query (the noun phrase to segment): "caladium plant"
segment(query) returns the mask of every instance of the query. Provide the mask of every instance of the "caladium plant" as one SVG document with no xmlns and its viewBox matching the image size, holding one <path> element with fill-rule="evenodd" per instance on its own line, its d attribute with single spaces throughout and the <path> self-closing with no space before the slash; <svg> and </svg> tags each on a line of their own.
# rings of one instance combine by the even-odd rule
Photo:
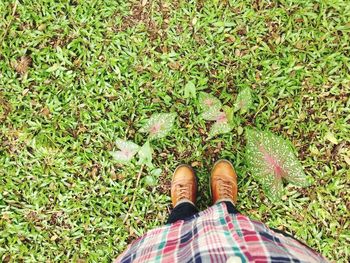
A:
<svg viewBox="0 0 350 263">
<path fill-rule="evenodd" d="M 116 140 L 116 145 L 120 151 L 111 151 L 110 153 L 117 162 L 122 163 L 126 163 L 130 162 L 137 152 L 138 154 L 138 160 L 137 164 L 140 165 L 140 170 L 137 177 L 136 182 L 135 188 L 138 188 L 142 172 L 146 165 L 149 169 L 153 169 L 152 158 L 153 150 L 150 144 L 150 140 L 165 137 L 172 128 L 176 117 L 176 113 L 158 113 L 153 115 L 147 120 L 146 124 L 139 130 L 142 132 L 148 133 L 149 135 L 147 140 L 142 147 L 130 141 L 119 139 Z M 145 185 L 154 185 L 156 182 L 155 176 L 159 175 L 161 172 L 160 168 L 159 169 L 151 170 L 150 174 L 145 179 Z M 130 214 L 133 208 L 136 196 L 136 192 L 135 190 L 128 212 L 124 218 L 123 223 L 127 221 Z"/>
<path fill-rule="evenodd" d="M 221 102 L 215 97 L 207 93 L 201 92 L 199 95 L 199 102 L 202 109 L 201 117 L 205 120 L 210 121 L 215 121 L 211 128 L 209 132 L 209 139 L 217 135 L 230 132 L 233 128 L 232 122 L 229 120 L 231 119 L 230 114 L 227 110 L 223 111 Z"/>
<path fill-rule="evenodd" d="M 208 93 L 202 92 L 199 95 L 199 102 L 201 107 L 203 111 L 203 113 L 209 113 L 207 112 L 213 113 L 220 112 L 222 105 L 219 99 Z"/>
<path fill-rule="evenodd" d="M 150 141 L 146 141 L 146 142 L 140 149 L 138 153 L 139 159 L 138 164 L 144 164 L 150 168 L 152 169 L 154 167 L 152 163 L 152 158 L 153 150 L 149 142 Z"/>
<path fill-rule="evenodd" d="M 241 91 L 238 93 L 234 107 L 235 112 L 236 111 L 240 111 L 240 113 L 244 113 L 248 111 L 250 108 L 252 104 L 252 99 L 251 90 L 248 86 L 247 88 L 245 88 Z"/>
<path fill-rule="evenodd" d="M 149 139 L 152 140 L 162 138 L 166 136 L 171 130 L 173 126 L 176 117 L 176 113 L 156 113 L 151 116 L 140 130 L 140 132 L 147 133 L 149 134 Z"/>
<path fill-rule="evenodd" d="M 111 151 L 110 153 L 116 161 L 117 161 L 121 163 L 127 163 L 131 161 L 135 154 L 139 151 L 140 148 L 141 147 L 136 144 L 130 141 L 126 141 L 118 138 L 115 143 L 119 151 Z"/>
<path fill-rule="evenodd" d="M 247 142 L 246 149 L 246 161 L 252 175 L 262 186 L 267 196 L 273 200 L 279 200 L 283 193 L 283 186 L 282 179 L 285 179 L 296 185 L 303 186 L 307 186 L 308 182 L 302 166 L 294 154 L 290 145 L 283 139 L 267 131 L 260 131 L 250 128 L 246 130 L 246 138 Z"/>
<path fill-rule="evenodd" d="M 145 125 L 140 129 L 141 132 L 145 132 L 149 133 L 149 137 L 142 147 L 130 141 L 119 139 L 116 140 L 116 145 L 119 151 L 111 151 L 110 153 L 117 162 L 121 163 L 126 163 L 130 162 L 137 152 L 139 157 L 138 164 L 141 165 L 146 165 L 148 168 L 153 169 L 152 158 L 153 150 L 150 144 L 150 140 L 165 137 L 172 128 L 176 117 L 176 113 L 158 113 L 152 115 L 147 121 Z"/>
</svg>

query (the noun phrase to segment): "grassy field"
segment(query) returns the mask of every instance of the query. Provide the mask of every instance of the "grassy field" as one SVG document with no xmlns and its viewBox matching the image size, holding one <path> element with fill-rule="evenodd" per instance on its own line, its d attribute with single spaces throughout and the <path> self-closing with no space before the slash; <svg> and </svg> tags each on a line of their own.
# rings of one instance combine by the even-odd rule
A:
<svg viewBox="0 0 350 263">
<path fill-rule="evenodd" d="M 164 223 L 170 209 L 169 187 L 172 170 L 180 163 L 192 164 L 197 171 L 202 195 L 197 202 L 202 210 L 210 203 L 208 183 L 209 168 L 220 157 L 233 161 L 239 180 L 239 208 L 241 212 L 274 227 L 291 233 L 330 259 L 339 262 L 348 262 L 350 255 L 350 168 L 350 5 L 348 1 L 223 1 L 145 0 L 141 1 L 25 0 L 3 0 L 0 4 L 0 163 L 0 262 L 54 262 L 59 261 L 90 262 L 108 262 L 122 252 L 131 240 Z M 307 175 L 313 183 L 308 189 L 287 186 L 281 203 L 273 203 L 265 198 L 260 186 L 249 174 L 243 158 L 245 142 L 241 129 L 248 126 L 269 130 L 290 140 L 294 145 Z M 108 152 L 114 150 L 116 138 L 130 139 L 141 145 L 146 139 L 138 131 L 147 118 L 156 112 L 176 112 L 177 116 L 174 130 L 165 138 L 154 143 L 153 163 L 159 169 L 152 175 L 157 184 L 151 187 L 145 179 L 150 172 L 145 168 L 141 175 L 140 186 L 135 189 L 136 179 L 141 167 L 135 163 L 123 166 L 116 163 Z M 238 92 L 247 86 L 253 90 L 254 109 L 240 116 L 240 125 L 230 133 L 208 140 L 208 123 L 201 119 L 198 98 L 184 98 L 184 86 L 190 81 L 195 84 L 196 92 L 205 91 L 214 95 L 227 105 L 233 105 Z M 127 222 L 123 222 L 135 192 L 136 202 Z"/>
</svg>

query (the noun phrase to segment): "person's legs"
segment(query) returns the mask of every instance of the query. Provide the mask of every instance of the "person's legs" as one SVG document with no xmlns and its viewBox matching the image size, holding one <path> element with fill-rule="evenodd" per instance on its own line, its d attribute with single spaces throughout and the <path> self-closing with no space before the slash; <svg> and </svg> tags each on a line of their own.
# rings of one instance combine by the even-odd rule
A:
<svg viewBox="0 0 350 263">
<path fill-rule="evenodd" d="M 233 166 L 228 160 L 223 159 L 216 162 L 211 172 L 211 177 L 210 182 L 211 186 L 212 200 L 214 204 L 222 202 L 226 204 L 228 212 L 231 213 L 238 213 L 238 212 L 234 205 L 237 201 L 238 187 L 237 180 L 237 176 Z"/>
<path fill-rule="evenodd" d="M 211 177 L 211 187 L 213 202 L 214 204 L 219 203 L 226 203 L 227 211 L 231 214 L 235 214 L 240 213 L 234 205 L 237 199 L 237 195 L 238 191 L 237 186 L 237 177 L 234 169 L 232 165 L 229 161 L 225 160 L 219 160 L 214 166 L 212 170 Z M 306 244 L 297 239 L 293 236 L 283 231 L 273 228 L 269 228 L 277 233 L 281 234 L 289 238 L 291 238 L 297 241 L 303 245 L 309 248 Z"/>
<path fill-rule="evenodd" d="M 174 208 L 171 212 L 168 219 L 167 224 L 170 224 L 175 222 L 179 220 L 183 220 L 196 214 L 197 212 L 198 214 L 198 209 L 190 202 L 182 202 L 174 207 Z"/>
<path fill-rule="evenodd" d="M 239 213 L 239 212 L 233 203 L 229 201 L 223 201 L 224 204 L 225 202 L 227 209 L 228 213 L 232 214 L 236 214 Z"/>
<path fill-rule="evenodd" d="M 195 214 L 199 212 L 195 206 L 197 189 L 197 180 L 195 174 L 193 170 L 190 166 L 186 165 L 179 165 L 176 169 L 173 175 L 171 185 L 171 194 L 172 204 L 174 208 L 171 213 L 167 222 L 168 224 L 176 222 L 178 220 L 182 220 Z"/>
<path fill-rule="evenodd" d="M 186 165 L 180 165 L 175 171 L 172 179 L 171 192 L 172 203 L 174 208 L 170 214 L 168 219 L 167 224 L 173 223 L 179 220 L 184 220 L 198 213 L 198 209 L 194 205 L 196 199 L 197 185 L 197 181 L 193 169 Z M 231 163 L 226 160 L 220 160 L 215 165 L 212 171 L 211 180 L 211 186 L 213 197 L 213 203 L 218 203 L 222 202 L 226 204 L 228 212 L 234 214 L 238 213 L 238 211 L 234 205 L 234 203 L 237 199 L 237 176 Z"/>
<path fill-rule="evenodd" d="M 197 208 L 190 202 L 185 202 L 178 204 L 171 212 L 167 221 L 167 225 L 175 222 L 179 220 L 184 220 L 198 213 L 199 212 Z M 239 213 L 239 212 L 232 202 L 228 201 L 221 201 L 226 204 L 227 210 L 230 214 L 235 214 Z"/>
</svg>

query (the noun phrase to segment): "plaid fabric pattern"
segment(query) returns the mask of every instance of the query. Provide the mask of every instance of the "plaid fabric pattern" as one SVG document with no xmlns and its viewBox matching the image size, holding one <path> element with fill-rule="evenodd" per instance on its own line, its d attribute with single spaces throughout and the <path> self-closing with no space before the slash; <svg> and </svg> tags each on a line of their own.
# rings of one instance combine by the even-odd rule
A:
<svg viewBox="0 0 350 263">
<path fill-rule="evenodd" d="M 225 262 L 229 263 L 248 262 L 328 262 L 323 257 L 295 240 L 273 231 L 260 222 L 254 221 L 243 215 L 239 214 L 229 214 L 224 203 L 219 203 L 185 221 L 181 220 L 173 224 L 167 225 L 150 231 L 143 236 L 131 243 L 125 252 L 118 257 L 115 262 L 211 262 Z"/>
</svg>

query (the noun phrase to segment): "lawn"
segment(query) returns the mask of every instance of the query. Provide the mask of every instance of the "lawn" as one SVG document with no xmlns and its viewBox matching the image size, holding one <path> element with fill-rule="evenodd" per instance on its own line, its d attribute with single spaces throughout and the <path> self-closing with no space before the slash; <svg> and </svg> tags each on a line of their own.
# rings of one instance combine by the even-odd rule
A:
<svg viewBox="0 0 350 263">
<path fill-rule="evenodd" d="M 239 210 L 243 213 L 294 235 L 334 262 L 347 262 L 350 258 L 350 52 L 350 5 L 348 1 L 225 1 L 145 0 L 141 1 L 25 0 L 3 0 L 0 4 L 0 172 L 0 262 L 109 262 L 124 250 L 130 241 L 165 222 L 170 208 L 169 186 L 172 172 L 179 163 L 190 163 L 198 173 L 201 195 L 197 205 L 203 210 L 210 202 L 208 182 L 210 168 L 218 158 L 227 158 L 233 162 L 238 174 L 239 186 Z M 290 141 L 312 185 L 306 189 L 287 184 L 281 202 L 273 202 L 265 197 L 260 185 L 249 173 L 244 157 L 246 140 L 241 130 L 247 127 L 268 130 Z M 110 151 L 116 151 L 115 141 L 119 138 L 130 140 L 142 146 L 147 137 L 138 131 L 153 113 L 169 113 L 177 114 L 172 132 L 166 137 L 153 142 L 153 169 L 142 168 L 134 161 L 128 165 L 121 165 L 112 158 Z M 253 96 L 253 108 L 244 114 L 238 114 L 239 126 L 228 133 L 208 139 L 210 124 L 200 117 L 199 92 L 207 92 L 217 97 L 224 105 L 233 106 L 239 91 L 250 86 Z M 190 82 L 195 85 L 195 92 L 187 95 L 185 87 Z M 123 223 L 135 194 L 136 199 L 127 220 Z M 135 188 L 139 172 L 141 177 L 139 185 Z"/>
</svg>

